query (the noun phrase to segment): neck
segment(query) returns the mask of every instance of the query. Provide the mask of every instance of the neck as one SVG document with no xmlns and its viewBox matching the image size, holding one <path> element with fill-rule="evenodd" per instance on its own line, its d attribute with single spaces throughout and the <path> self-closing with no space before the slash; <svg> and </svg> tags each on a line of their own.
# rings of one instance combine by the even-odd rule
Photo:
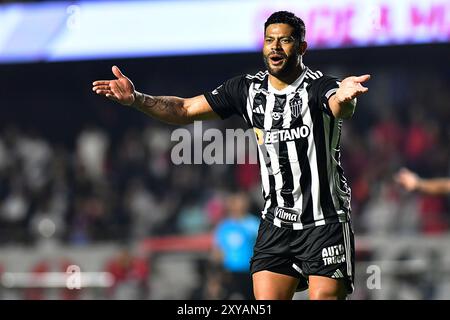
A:
<svg viewBox="0 0 450 320">
<path fill-rule="evenodd" d="M 282 90 L 288 86 L 296 80 L 302 73 L 305 67 L 301 64 L 290 73 L 285 75 L 280 76 L 276 76 L 269 74 L 269 80 L 272 86 L 277 90 Z"/>
</svg>

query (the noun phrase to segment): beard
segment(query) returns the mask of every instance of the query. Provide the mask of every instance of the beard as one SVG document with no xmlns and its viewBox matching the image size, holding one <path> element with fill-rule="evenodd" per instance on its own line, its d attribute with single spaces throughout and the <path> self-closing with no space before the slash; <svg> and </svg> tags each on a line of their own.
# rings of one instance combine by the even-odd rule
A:
<svg viewBox="0 0 450 320">
<path fill-rule="evenodd" d="M 293 72 L 298 67 L 299 63 L 299 56 L 301 55 L 286 56 L 285 54 L 281 53 L 279 54 L 283 56 L 284 60 L 281 66 L 273 67 L 271 65 L 269 56 L 263 54 L 263 57 L 264 63 L 270 75 L 280 78 L 278 77 L 283 77 L 287 76 Z"/>
</svg>

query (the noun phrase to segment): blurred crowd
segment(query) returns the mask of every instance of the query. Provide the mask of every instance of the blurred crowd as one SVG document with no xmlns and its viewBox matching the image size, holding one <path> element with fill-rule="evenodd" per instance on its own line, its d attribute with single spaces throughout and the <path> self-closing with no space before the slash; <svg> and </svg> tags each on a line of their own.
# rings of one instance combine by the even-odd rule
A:
<svg viewBox="0 0 450 320">
<path fill-rule="evenodd" d="M 40 238 L 55 238 L 69 244 L 81 245 L 99 241 L 117 240 L 127 242 L 150 236 L 169 234 L 192 234 L 211 231 L 213 226 L 224 216 L 224 193 L 236 187 L 251 190 L 259 186 L 257 165 L 184 165 L 176 166 L 171 163 L 171 127 L 153 123 L 146 128 L 129 130 L 115 143 L 104 129 L 96 127 L 85 128 L 81 131 L 72 148 L 61 145 L 52 145 L 36 132 L 31 132 L 12 126 L 5 129 L 0 138 L 0 240 L 2 244 L 10 242 L 31 243 Z M 225 180 L 231 173 L 235 178 Z"/>
<path fill-rule="evenodd" d="M 356 232 L 373 235 L 382 234 L 436 234 L 448 232 L 450 219 L 448 197 L 406 192 L 394 182 L 394 176 L 401 166 L 417 172 L 423 177 L 450 176 L 450 128 L 448 127 L 450 95 L 448 90 L 449 78 L 445 73 L 434 75 L 428 72 L 420 71 L 397 73 L 380 70 L 379 81 L 374 81 L 371 89 L 374 94 L 368 102 L 371 110 L 366 110 L 365 104 L 357 109 L 358 116 L 345 124 L 344 134 L 342 138 L 343 162 L 346 175 L 350 181 L 352 189 L 352 206 Z"/>
</svg>

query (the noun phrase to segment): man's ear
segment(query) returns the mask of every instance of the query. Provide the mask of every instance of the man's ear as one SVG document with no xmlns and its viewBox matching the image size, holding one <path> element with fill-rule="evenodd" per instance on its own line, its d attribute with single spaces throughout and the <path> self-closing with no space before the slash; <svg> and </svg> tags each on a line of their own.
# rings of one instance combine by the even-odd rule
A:
<svg viewBox="0 0 450 320">
<path fill-rule="evenodd" d="M 300 41 L 299 50 L 301 55 L 303 56 L 305 54 L 307 47 L 307 42 L 305 41 L 301 42 Z"/>
</svg>

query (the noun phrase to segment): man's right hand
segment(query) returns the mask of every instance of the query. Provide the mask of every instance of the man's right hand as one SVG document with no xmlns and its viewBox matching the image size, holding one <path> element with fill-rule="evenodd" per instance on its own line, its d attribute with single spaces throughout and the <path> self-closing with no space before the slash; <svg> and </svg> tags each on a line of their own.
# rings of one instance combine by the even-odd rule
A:
<svg viewBox="0 0 450 320">
<path fill-rule="evenodd" d="M 93 82 L 93 91 L 100 95 L 104 95 L 111 100 L 118 102 L 123 105 L 128 106 L 132 105 L 135 100 L 135 89 L 133 84 L 130 79 L 123 75 L 119 68 L 117 66 L 113 66 L 112 69 L 113 74 L 116 76 L 117 80 L 98 80 Z"/>
<path fill-rule="evenodd" d="M 200 95 L 192 98 L 183 98 L 171 96 L 153 96 L 144 94 L 136 91 L 134 86 L 130 79 L 123 75 L 117 66 L 113 66 L 112 71 L 117 79 L 113 80 L 98 80 L 93 82 L 93 91 L 100 95 L 106 96 L 109 99 L 118 102 L 123 105 L 132 107 L 154 118 L 167 123 L 178 124 L 182 125 L 191 123 L 196 120 L 218 119 L 219 117 L 212 109 L 204 95 Z"/>
</svg>

